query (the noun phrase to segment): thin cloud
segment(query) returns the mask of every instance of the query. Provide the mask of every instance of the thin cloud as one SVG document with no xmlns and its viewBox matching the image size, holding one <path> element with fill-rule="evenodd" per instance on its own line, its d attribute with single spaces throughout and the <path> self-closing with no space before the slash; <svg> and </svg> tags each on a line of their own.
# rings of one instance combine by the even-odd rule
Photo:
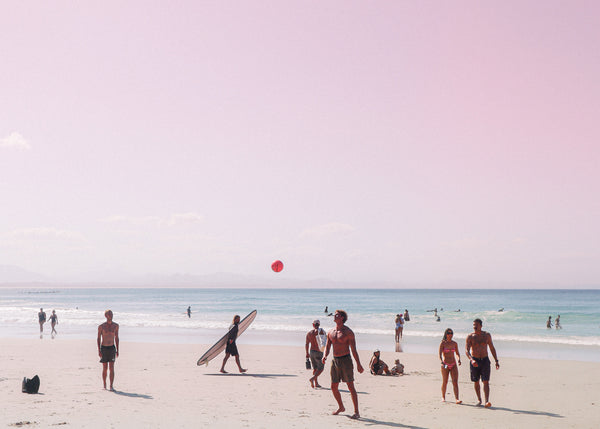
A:
<svg viewBox="0 0 600 429">
<path fill-rule="evenodd" d="M 11 134 L 1 139 L 0 140 L 0 148 L 4 148 L 22 150 L 30 150 L 31 146 L 27 140 L 18 132 L 12 132 Z"/>
<path fill-rule="evenodd" d="M 188 212 L 190 213 L 172 214 L 168 222 L 169 226 L 172 226 L 186 224 L 194 224 L 202 222 L 204 220 L 202 216 L 196 213 Z"/>
<path fill-rule="evenodd" d="M 140 227 L 147 226 L 159 227 L 166 226 L 170 227 L 174 226 L 196 224 L 202 222 L 204 218 L 200 214 L 190 212 L 188 213 L 179 213 L 173 214 L 166 218 L 155 216 L 145 216 L 141 217 L 116 215 L 101 219 L 102 222 L 116 224 L 123 224 Z"/>
<path fill-rule="evenodd" d="M 300 238 L 319 238 L 327 236 L 336 235 L 346 235 L 351 233 L 355 231 L 355 229 L 352 225 L 341 223 L 337 223 L 329 223 L 305 229 L 305 230 L 300 233 Z"/>
<path fill-rule="evenodd" d="M 8 235 L 15 238 L 21 238 L 37 240 L 38 239 L 50 239 L 74 241 L 80 241 L 84 240 L 84 236 L 81 233 L 74 231 L 55 229 L 57 228 L 38 227 L 40 228 L 24 228 L 11 231 Z"/>
</svg>

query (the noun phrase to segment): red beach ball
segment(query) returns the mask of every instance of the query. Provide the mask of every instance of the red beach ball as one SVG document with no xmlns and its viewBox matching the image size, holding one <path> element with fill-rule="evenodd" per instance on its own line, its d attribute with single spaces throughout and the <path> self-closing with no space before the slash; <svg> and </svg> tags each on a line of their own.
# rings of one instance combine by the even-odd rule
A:
<svg viewBox="0 0 600 429">
<path fill-rule="evenodd" d="M 281 272 L 283 269 L 283 263 L 279 260 L 277 260 L 272 263 L 271 267 L 274 272 Z"/>
</svg>

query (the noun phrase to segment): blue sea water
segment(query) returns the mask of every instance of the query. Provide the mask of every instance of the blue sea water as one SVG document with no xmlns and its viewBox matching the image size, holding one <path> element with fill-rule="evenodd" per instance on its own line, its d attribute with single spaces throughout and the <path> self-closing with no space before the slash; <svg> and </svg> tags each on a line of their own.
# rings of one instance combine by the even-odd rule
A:
<svg viewBox="0 0 600 429">
<path fill-rule="evenodd" d="M 217 340 L 229 326 L 234 314 L 245 315 L 254 309 L 258 310 L 258 317 L 241 339 L 240 343 L 303 346 L 305 333 L 310 329 L 312 320 L 318 318 L 325 329 L 333 328 L 333 319 L 323 312 L 326 305 L 330 312 L 340 309 L 347 311 L 349 318 L 347 324 L 355 331 L 358 349 L 394 350 L 394 319 L 396 314 L 408 309 L 412 319 L 405 324 L 402 349 L 405 353 L 436 353 L 443 331 L 449 327 L 455 331 L 455 338 L 462 346 L 475 318 L 483 319 L 483 329 L 491 333 L 499 356 L 588 361 L 600 361 L 600 290 L 567 290 L 363 289 L 274 289 L 82 288 L 78 289 L 66 288 L 44 289 L 32 288 L 26 289 L 0 288 L 0 337 L 17 337 L 26 338 L 39 336 L 37 313 L 42 306 L 48 315 L 55 309 L 59 318 L 57 338 L 89 339 L 95 342 L 97 325 L 104 321 L 103 311 L 111 308 L 120 327 L 122 341 L 134 341 L 199 344 L 199 355 L 205 346 Z M 559 313 L 563 329 L 546 329 L 548 315 L 554 320 Z M 441 321 L 437 322 L 430 309 L 438 308 Z M 192 318 L 185 315 L 188 304 L 192 309 Z M 49 338 L 50 325 L 46 324 L 45 335 Z"/>
</svg>

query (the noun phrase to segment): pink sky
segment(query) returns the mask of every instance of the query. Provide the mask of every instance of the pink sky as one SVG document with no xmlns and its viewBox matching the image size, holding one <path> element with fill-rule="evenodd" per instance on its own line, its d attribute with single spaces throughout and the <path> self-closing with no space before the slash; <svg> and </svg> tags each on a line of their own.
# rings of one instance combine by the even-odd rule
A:
<svg viewBox="0 0 600 429">
<path fill-rule="evenodd" d="M 382 280 L 405 285 L 539 285 L 571 287 L 600 285 L 599 183 L 600 45 L 600 3 L 591 1 L 425 2 L 130 2 L 11 2 L 3 5 L 0 20 L 0 177 L 0 265 L 14 265 L 61 280 L 89 280 L 155 274 L 224 272 L 269 277 L 271 261 L 281 259 L 286 264 L 280 280 L 324 278 L 373 284 Z"/>
</svg>

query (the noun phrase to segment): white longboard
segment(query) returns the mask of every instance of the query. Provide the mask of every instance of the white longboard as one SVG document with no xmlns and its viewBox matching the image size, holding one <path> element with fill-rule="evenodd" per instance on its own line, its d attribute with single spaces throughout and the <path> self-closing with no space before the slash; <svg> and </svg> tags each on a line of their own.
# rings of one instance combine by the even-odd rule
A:
<svg viewBox="0 0 600 429">
<path fill-rule="evenodd" d="M 227 332 L 224 336 L 220 338 L 217 342 L 204 353 L 197 362 L 198 366 L 205 364 L 207 365 L 209 361 L 218 356 L 221 352 L 225 350 L 227 344 L 229 332 Z M 241 320 L 238 325 L 238 333 L 236 338 L 240 336 L 248 327 L 252 323 L 255 318 L 257 314 L 257 310 L 254 310 Z"/>
</svg>

